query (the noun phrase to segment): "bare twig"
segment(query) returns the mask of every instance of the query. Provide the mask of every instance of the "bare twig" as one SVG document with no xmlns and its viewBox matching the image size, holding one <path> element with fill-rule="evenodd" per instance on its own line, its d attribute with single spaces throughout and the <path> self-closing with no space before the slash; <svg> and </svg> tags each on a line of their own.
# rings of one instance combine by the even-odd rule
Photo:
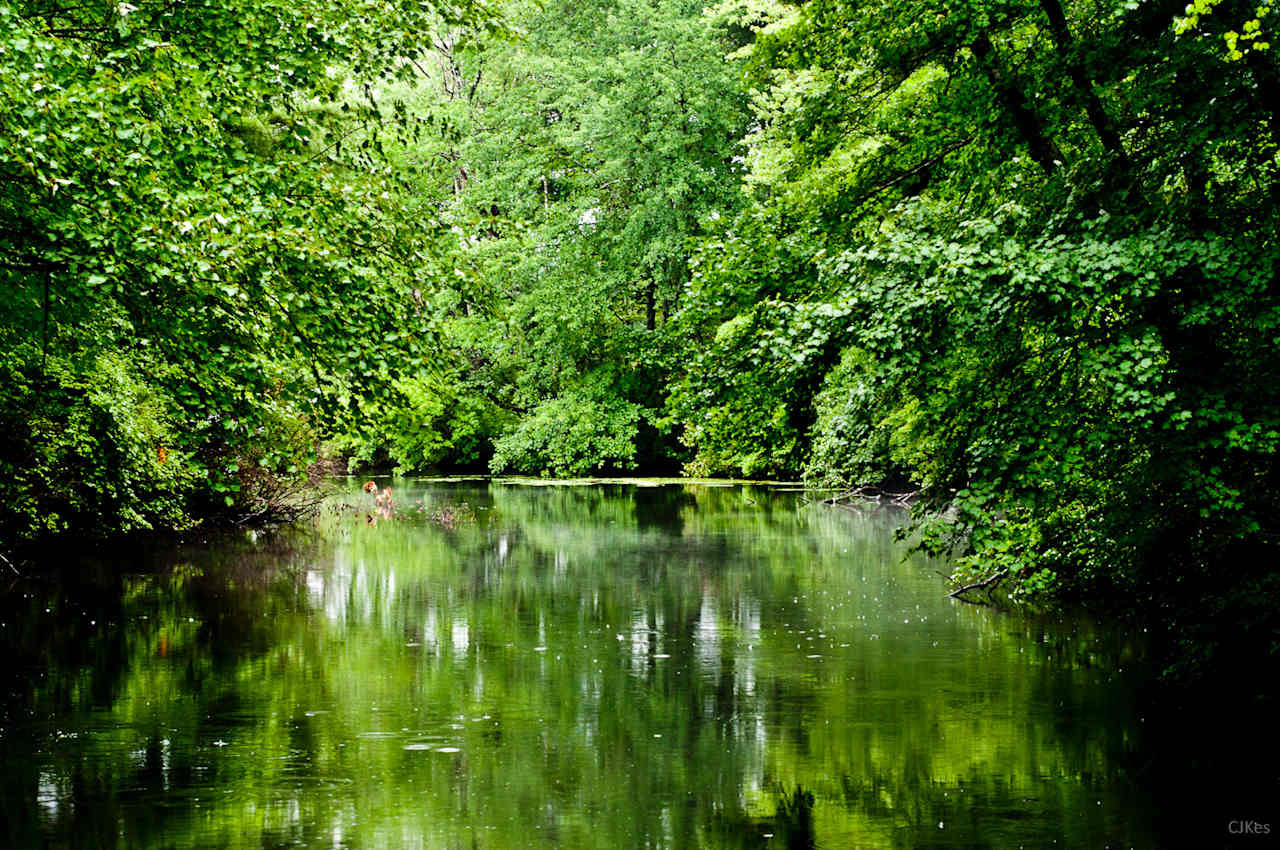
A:
<svg viewBox="0 0 1280 850">
<path fill-rule="evenodd" d="M 20 572 L 6 556 L 2 553 L 0 553 L 0 559 L 12 570 L 14 574 L 20 577 L 23 575 Z"/>
<path fill-rule="evenodd" d="M 1003 569 L 984 580 L 961 587 L 947 595 L 948 598 L 958 598 L 963 594 L 975 590 L 980 590 L 993 589 L 1008 573 L 1008 569 Z"/>
</svg>

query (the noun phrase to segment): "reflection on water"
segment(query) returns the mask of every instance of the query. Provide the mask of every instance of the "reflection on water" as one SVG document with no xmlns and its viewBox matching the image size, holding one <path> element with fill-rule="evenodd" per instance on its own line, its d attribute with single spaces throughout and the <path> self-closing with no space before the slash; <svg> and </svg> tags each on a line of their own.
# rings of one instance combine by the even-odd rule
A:
<svg viewBox="0 0 1280 850">
<path fill-rule="evenodd" d="M 1136 662 L 1128 640 L 1081 622 L 1014 617 L 944 599 L 933 564 L 901 557 L 887 517 L 856 517 L 759 488 L 696 486 L 570 488 L 400 482 L 396 505 L 424 505 L 405 519 L 368 526 L 361 506 L 288 534 L 77 562 L 49 581 L 15 584 L 2 598 L 0 642 L 9 652 L 0 707 L 1 845 L 16 847 L 713 847 L 1045 847 L 1154 846 L 1152 809 L 1130 775 L 1139 721 L 1123 668 Z M 444 524 L 413 517 L 463 502 L 475 520 Z"/>
</svg>

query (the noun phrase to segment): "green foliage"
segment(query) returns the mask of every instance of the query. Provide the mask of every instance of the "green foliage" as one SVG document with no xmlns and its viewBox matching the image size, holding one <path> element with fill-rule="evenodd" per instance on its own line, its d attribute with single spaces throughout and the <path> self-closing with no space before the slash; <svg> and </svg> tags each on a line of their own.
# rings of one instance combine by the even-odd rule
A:
<svg viewBox="0 0 1280 850">
<path fill-rule="evenodd" d="M 540 403 L 511 430 L 497 440 L 490 468 L 496 473 L 506 470 L 541 476 L 578 476 L 589 472 L 633 469 L 643 408 L 603 392 L 573 391 Z"/>
<path fill-rule="evenodd" d="M 1208 523 L 1197 544 L 1213 540 L 1202 555 L 1250 537 L 1270 521 L 1262 490 L 1241 488 L 1274 462 L 1278 416 L 1262 389 L 1275 379 L 1270 366 L 1253 359 L 1275 339 L 1276 316 L 1267 293 L 1275 260 L 1266 250 L 1162 229 L 1121 237 L 1107 237 L 1108 222 L 1086 222 L 1072 236 L 1060 233 L 1025 244 L 1009 238 L 1006 224 L 975 220 L 943 241 L 918 228 L 832 261 L 831 274 L 849 280 L 858 344 L 883 353 L 879 378 L 915 400 L 913 428 L 934 444 L 917 480 L 950 486 L 936 497 L 956 505 L 967 550 L 1030 575 L 1048 558 L 1067 581 L 1101 553 L 1084 556 L 1094 545 L 1109 544 L 1131 554 L 1131 569 L 1167 546 L 1169 521 Z M 1169 316 L 1170 280 L 1180 280 L 1178 314 Z M 1081 537 L 1080 512 L 1103 538 Z M 1159 512 L 1141 505 L 1153 497 L 1160 500 Z M 893 402 L 878 409 L 892 417 Z"/>
<path fill-rule="evenodd" d="M 695 357 L 686 376 L 673 389 L 669 402 L 672 412 L 684 422 L 683 441 L 697 452 L 686 469 L 696 475 L 732 474 L 774 476 L 794 475 L 800 470 L 804 448 L 802 440 L 812 419 L 812 391 L 829 367 L 840 320 L 848 311 L 839 304 L 797 304 L 767 300 L 751 311 L 721 324 L 707 349 Z"/>
<path fill-rule="evenodd" d="M 12 425 L 7 461 L 29 482 L 52 473 L 67 479 L 64 493 L 98 493 L 111 503 L 99 513 L 80 496 L 60 495 L 84 531 L 186 523 L 186 506 L 260 514 L 266 475 L 302 478 L 317 437 L 351 428 L 364 408 L 403 375 L 420 370 L 432 329 L 420 293 L 436 286 L 455 237 L 415 199 L 423 169 L 392 173 L 385 167 L 387 143 L 421 130 L 400 103 L 381 99 L 392 77 L 404 76 L 432 28 L 483 14 L 472 3 L 440 13 L 425 5 L 257 4 L 78 6 L 0 5 L 0 369 L 24 377 L 4 398 L 3 418 Z M 28 538 L 69 523 L 66 513 L 24 497 L 27 508 L 0 523 L 5 539 Z M 128 376 L 129 398 L 159 399 L 165 416 L 133 415 L 88 390 L 115 373 Z M 173 432 L 172 458 L 192 475 L 145 474 L 141 456 L 154 450 L 145 422 L 161 423 Z"/>
<path fill-rule="evenodd" d="M 5 375 L 0 438 L 0 474 L 7 483 L 8 524 L 39 533 L 91 532 L 104 525 L 124 531 L 183 525 L 199 469 L 174 433 L 173 403 L 143 381 L 138 365 L 117 354 L 103 354 L 78 369 L 60 361 L 52 363 L 45 376 L 33 376 L 14 370 Z"/>
<path fill-rule="evenodd" d="M 389 452 L 398 473 L 436 468 L 445 463 L 460 469 L 484 469 L 492 452 L 491 439 L 498 433 L 502 417 L 501 411 L 474 389 L 456 380 L 431 376 L 405 380 L 398 385 L 404 399 L 403 406 L 395 407 L 384 425 L 391 436 Z"/>
<path fill-rule="evenodd" d="M 813 486 L 832 487 L 892 481 L 911 481 L 927 483 L 925 470 L 935 447 L 919 433 L 920 403 L 882 371 L 864 350 L 850 346 L 844 350 L 839 364 L 827 374 L 821 390 L 814 400 L 816 419 L 813 426 L 814 441 L 805 468 L 805 480 Z"/>
<path fill-rule="evenodd" d="M 1235 13 L 1241 21 L 1238 29 L 1229 29 L 1223 32 L 1217 27 L 1209 27 L 1202 23 L 1221 4 L 1221 0 L 1196 0 L 1185 7 L 1185 16 L 1177 18 L 1174 25 L 1175 32 L 1181 35 L 1207 29 L 1216 34 L 1220 31 L 1225 47 L 1225 58 L 1230 61 L 1242 60 L 1251 52 L 1261 53 L 1270 50 L 1268 19 L 1273 11 L 1271 0 L 1263 0 L 1250 10 L 1246 9 L 1242 15 L 1237 10 L 1241 4 L 1228 4 L 1228 14 Z M 1235 24 L 1234 20 L 1227 25 Z"/>
<path fill-rule="evenodd" d="M 437 158 L 453 168 L 451 215 L 465 234 L 460 260 L 475 271 L 476 290 L 432 301 L 442 347 L 469 389 L 455 394 L 441 387 L 437 404 L 449 408 L 471 394 L 481 395 L 506 412 L 495 465 L 538 473 L 599 468 L 673 468 L 680 450 L 672 435 L 655 430 L 666 384 L 686 353 L 672 322 L 689 276 L 689 243 L 712 221 L 738 203 L 736 149 L 747 115 L 735 63 L 725 61 L 726 32 L 696 6 L 670 0 L 601 0 L 594 3 L 511 4 L 507 11 L 518 37 L 493 37 L 459 28 L 438 40 L 425 72 L 430 84 L 411 99 L 414 108 L 431 115 L 442 129 L 409 145 L 413 159 Z M 385 434 L 387 446 L 419 442 L 422 435 L 400 435 L 401 428 L 418 429 L 415 419 L 393 417 Z M 441 441 L 414 453 L 447 464 L 469 463 Z M 588 399 L 606 401 L 581 427 L 571 427 Z M 552 452 L 557 433 L 574 444 Z M 591 436 L 599 427 L 617 436 Z"/>
</svg>

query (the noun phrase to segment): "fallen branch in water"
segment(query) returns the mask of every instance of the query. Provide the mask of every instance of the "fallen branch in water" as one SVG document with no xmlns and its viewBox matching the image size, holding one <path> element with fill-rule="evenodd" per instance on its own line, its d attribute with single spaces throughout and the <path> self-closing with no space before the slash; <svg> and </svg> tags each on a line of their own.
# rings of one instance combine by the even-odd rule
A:
<svg viewBox="0 0 1280 850">
<path fill-rule="evenodd" d="M 0 553 L 0 559 L 12 570 L 14 574 L 20 577 L 23 575 L 20 572 L 6 556 L 2 553 Z"/>
<path fill-rule="evenodd" d="M 316 513 L 332 491 L 329 481 L 343 470 L 341 462 L 331 458 L 321 458 L 309 465 L 303 477 L 281 474 L 271 469 L 258 466 L 246 457 L 240 461 L 242 471 L 239 475 L 241 498 L 245 510 L 232 520 L 235 525 L 259 525 L 265 523 L 291 523 Z"/>
<path fill-rule="evenodd" d="M 883 504 L 888 503 L 904 507 L 910 507 L 918 498 L 920 491 L 916 490 L 901 492 L 895 492 L 887 491 L 873 485 L 864 485 L 841 493 L 821 501 L 821 503 L 838 506 L 842 503 L 856 498 Z"/>
<path fill-rule="evenodd" d="M 947 595 L 948 598 L 959 598 L 961 595 L 974 590 L 988 590 L 988 594 L 1008 573 L 1008 569 L 1003 569 L 984 580 L 961 587 Z"/>
</svg>

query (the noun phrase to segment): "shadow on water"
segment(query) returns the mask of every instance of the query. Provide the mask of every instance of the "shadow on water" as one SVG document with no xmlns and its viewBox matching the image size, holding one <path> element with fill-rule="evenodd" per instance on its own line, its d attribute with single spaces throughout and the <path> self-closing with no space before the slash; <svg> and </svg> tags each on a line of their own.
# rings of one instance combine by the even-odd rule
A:
<svg viewBox="0 0 1280 850">
<path fill-rule="evenodd" d="M 198 800 L 188 793 L 206 785 L 211 773 L 198 754 L 230 726 L 254 722 L 242 709 L 241 698 L 224 680 L 248 659 L 265 657 L 277 643 L 270 616 L 293 601 L 297 565 L 316 554 L 314 535 L 284 532 L 258 541 L 239 535 L 219 535 L 206 542 L 132 541 L 86 553 L 57 552 L 75 566 L 47 571 L 0 594 L 0 635 L 8 657 L 0 669 L 0 754 L 5 770 L 0 818 L 0 847 L 152 846 L 198 814 Z M 134 691 L 140 677 L 151 680 L 140 712 Z M 199 714 L 221 718 L 215 729 L 203 729 Z M 127 703 L 131 707 L 118 722 L 103 722 Z M 163 806 L 139 806 L 140 800 L 162 800 Z"/>
<path fill-rule="evenodd" d="M 683 488 L 673 487 L 642 487 L 633 489 L 632 498 L 634 503 L 637 528 L 642 532 L 651 530 L 660 532 L 675 538 L 681 537 L 684 529 L 682 514 L 685 510 L 696 506 L 696 499 Z"/>
<path fill-rule="evenodd" d="M 813 814 L 817 798 L 797 784 L 791 791 L 777 790 L 773 795 L 774 813 L 770 816 L 752 817 L 741 811 L 722 815 L 715 823 L 714 830 L 722 847 L 746 850 L 750 848 L 773 848 L 777 850 L 815 850 L 818 846 Z"/>
<path fill-rule="evenodd" d="M 817 847 L 813 818 L 815 799 L 813 794 L 805 791 L 801 786 L 797 786 L 790 795 L 779 796 L 775 818 L 775 837 L 780 839 L 779 843 L 788 850 L 813 850 Z"/>
</svg>

